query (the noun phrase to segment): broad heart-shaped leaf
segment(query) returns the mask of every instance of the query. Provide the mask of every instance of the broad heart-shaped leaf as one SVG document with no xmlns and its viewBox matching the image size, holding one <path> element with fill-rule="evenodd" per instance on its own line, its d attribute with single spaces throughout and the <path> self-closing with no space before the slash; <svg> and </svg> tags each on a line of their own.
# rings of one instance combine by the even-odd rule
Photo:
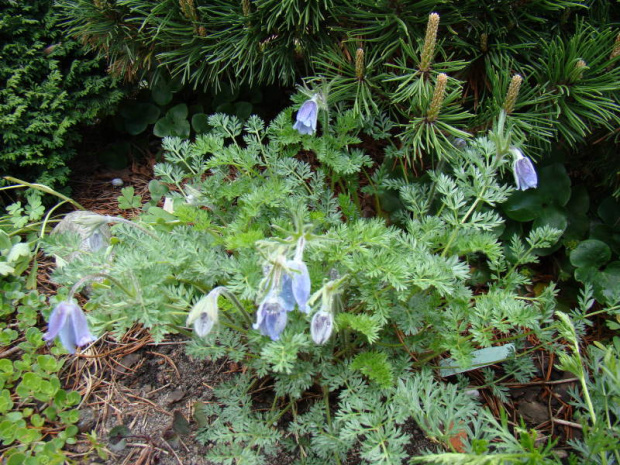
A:
<svg viewBox="0 0 620 465">
<path fill-rule="evenodd" d="M 577 268 L 575 271 L 575 278 L 582 283 L 590 283 L 593 285 L 594 295 L 597 301 L 605 305 L 612 305 L 620 302 L 620 262 L 616 261 L 609 264 L 603 271 L 599 271 L 597 268 L 588 266 Z"/>
<path fill-rule="evenodd" d="M 612 197 L 608 197 L 602 201 L 597 211 L 598 215 L 603 221 L 606 225 L 615 230 L 620 232 L 620 202 Z"/>
<path fill-rule="evenodd" d="M 252 113 L 253 107 L 251 103 L 243 101 L 235 102 L 235 114 L 239 119 L 244 120 L 248 119 Z"/>
<path fill-rule="evenodd" d="M 532 225 L 532 230 L 539 227 L 548 226 L 562 231 L 566 230 L 568 223 L 566 210 L 562 207 L 554 205 L 550 205 L 540 208 L 540 214 L 534 221 Z M 560 248 L 562 244 L 561 241 L 558 241 L 549 247 L 534 249 L 533 253 L 540 256 L 546 256 L 551 254 Z"/>
<path fill-rule="evenodd" d="M 571 196 L 571 184 L 564 165 L 558 163 L 542 167 L 538 173 L 538 188 L 536 190 L 543 204 L 553 204 L 563 206 L 567 204 Z"/>
<path fill-rule="evenodd" d="M 146 124 L 152 124 L 156 122 L 160 115 L 160 110 L 157 106 L 147 102 L 131 102 L 123 106 L 119 112 L 125 121 L 125 125 L 130 122 L 135 124 L 139 123 Z"/>
<path fill-rule="evenodd" d="M 504 213 L 511 219 L 521 222 L 528 222 L 537 218 L 540 214 L 540 210 L 542 201 L 536 189 L 531 189 L 524 191 L 515 191 L 502 206 Z"/>
<path fill-rule="evenodd" d="M 161 106 L 165 106 L 169 104 L 172 100 L 173 96 L 173 92 L 167 80 L 161 78 L 151 87 L 151 95 L 153 99 L 157 104 Z"/>
<path fill-rule="evenodd" d="M 212 128 L 208 123 L 208 115 L 201 113 L 197 113 L 192 116 L 191 124 L 194 131 L 198 134 L 206 133 Z"/>
<path fill-rule="evenodd" d="M 588 212 L 590 205 L 590 201 L 588 192 L 587 188 L 583 185 L 579 185 L 573 187 L 571 191 L 571 196 L 569 201 L 566 206 L 567 210 L 568 210 L 570 215 L 579 214 L 584 215 Z"/>
<path fill-rule="evenodd" d="M 176 121 L 185 121 L 188 116 L 188 107 L 184 102 L 173 107 L 168 111 L 166 116 L 171 118 Z"/>
<path fill-rule="evenodd" d="M 190 123 L 186 120 L 177 120 L 167 116 L 157 121 L 152 132 L 158 137 L 174 136 L 186 139 L 190 137 Z"/>
<path fill-rule="evenodd" d="M 592 227 L 590 233 L 590 238 L 599 240 L 606 243 L 612 250 L 616 254 L 620 255 L 620 232 L 604 224 L 597 224 Z"/>
<path fill-rule="evenodd" d="M 585 241 L 580 242 L 574 250 L 570 254 L 570 261 L 573 266 L 578 267 L 587 267 L 600 268 L 610 260 L 611 256 L 611 250 L 607 244 L 599 240 L 594 239 L 590 239 Z"/>
<path fill-rule="evenodd" d="M 440 369 L 440 375 L 445 377 L 487 366 L 506 360 L 514 353 L 515 348 L 513 344 L 506 344 L 502 346 L 485 348 L 472 352 L 472 363 L 470 367 L 466 368 L 458 366 L 454 360 L 450 358 L 446 359 L 440 361 L 440 366 L 444 367 Z"/>
</svg>

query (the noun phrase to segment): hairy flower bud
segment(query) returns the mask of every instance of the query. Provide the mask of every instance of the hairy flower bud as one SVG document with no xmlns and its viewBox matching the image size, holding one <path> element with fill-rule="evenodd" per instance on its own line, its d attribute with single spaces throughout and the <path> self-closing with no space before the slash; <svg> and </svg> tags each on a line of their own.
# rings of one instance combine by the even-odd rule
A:
<svg viewBox="0 0 620 465">
<path fill-rule="evenodd" d="M 301 134 L 313 135 L 316 131 L 318 112 L 317 96 L 315 95 L 314 97 L 304 102 L 297 113 L 295 124 L 292 126 Z"/>
<path fill-rule="evenodd" d="M 194 330 L 199 337 L 203 337 L 207 335 L 218 321 L 218 298 L 223 288 L 219 287 L 214 289 L 208 294 L 204 296 L 194 305 L 187 318 L 186 325 L 189 326 L 193 324 Z"/>
<path fill-rule="evenodd" d="M 314 342 L 319 345 L 324 344 L 329 338 L 332 332 L 334 321 L 332 313 L 324 310 L 320 310 L 314 314 L 311 323 L 311 335 Z"/>
<path fill-rule="evenodd" d="M 520 190 L 526 190 L 530 188 L 537 188 L 537 175 L 534 167 L 530 159 L 524 156 L 520 150 L 516 147 L 512 147 L 508 150 L 515 156 L 515 160 L 513 163 L 513 171 L 517 188 Z"/>
<path fill-rule="evenodd" d="M 260 305 L 257 311 L 257 321 L 253 326 L 254 329 L 258 329 L 262 334 L 268 336 L 274 341 L 279 340 L 280 335 L 285 328 L 287 323 L 287 313 L 288 313 L 282 304 L 281 299 L 270 292 Z"/>
<path fill-rule="evenodd" d="M 82 347 L 96 340 L 96 339 L 90 332 L 85 314 L 79 306 L 73 302 L 63 301 L 54 308 L 50 316 L 48 330 L 44 335 L 43 339 L 48 342 L 59 336 L 63 346 L 71 353 L 75 353 L 76 347 Z"/>
</svg>

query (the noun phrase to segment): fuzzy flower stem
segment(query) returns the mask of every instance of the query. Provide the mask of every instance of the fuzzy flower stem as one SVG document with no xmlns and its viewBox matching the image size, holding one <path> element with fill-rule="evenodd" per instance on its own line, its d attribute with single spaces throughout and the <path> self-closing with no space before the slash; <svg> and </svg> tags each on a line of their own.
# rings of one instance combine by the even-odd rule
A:
<svg viewBox="0 0 620 465">
<path fill-rule="evenodd" d="M 428 20 L 425 38 L 420 63 L 419 70 L 424 73 L 429 72 L 431 62 L 434 56 L 439 22 L 440 18 L 437 13 L 431 13 Z"/>
<path fill-rule="evenodd" d="M 447 82 L 447 75 L 444 73 L 440 73 L 437 78 L 437 80 L 433 94 L 432 100 L 426 118 L 427 122 L 432 123 L 436 121 L 439 115 L 440 111 L 445 95 L 446 86 Z"/>
<path fill-rule="evenodd" d="M 220 293 L 225 297 L 239 310 L 249 327 L 253 326 L 252 325 L 252 319 L 243 306 L 236 297 L 235 295 L 228 291 L 228 289 L 222 286 L 215 289 L 219 289 Z"/>
<path fill-rule="evenodd" d="M 135 297 L 132 293 L 116 279 L 104 273 L 96 273 L 83 277 L 74 284 L 71 289 L 68 296 L 68 300 L 70 301 L 74 299 L 74 296 L 82 285 L 89 281 L 92 281 L 98 278 L 103 278 L 107 279 L 111 281 L 115 284 L 124 292 L 131 297 Z"/>
<path fill-rule="evenodd" d="M 503 107 L 503 109 L 507 115 L 512 114 L 516 102 L 523 79 L 521 75 L 517 74 L 512 77 L 512 78 L 508 89 Z"/>
<path fill-rule="evenodd" d="M 111 216 L 107 215 L 102 215 L 106 222 L 127 224 L 138 229 L 148 235 L 152 238 L 158 240 L 158 237 L 154 234 L 138 224 L 128 220 L 124 218 Z"/>
</svg>

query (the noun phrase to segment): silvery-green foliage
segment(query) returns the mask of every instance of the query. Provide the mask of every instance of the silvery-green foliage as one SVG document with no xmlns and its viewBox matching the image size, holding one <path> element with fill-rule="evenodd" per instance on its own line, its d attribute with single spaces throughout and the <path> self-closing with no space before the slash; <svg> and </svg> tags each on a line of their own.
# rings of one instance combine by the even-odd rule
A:
<svg viewBox="0 0 620 465">
<path fill-rule="evenodd" d="M 321 136 L 300 135 L 292 126 L 292 110 L 286 110 L 267 127 L 256 115 L 243 124 L 233 116 L 213 115 L 209 120 L 212 129 L 192 142 L 164 138 L 165 160 L 154 167 L 159 180 L 170 185 L 171 213 L 150 205 L 137 221 L 157 238 L 124 224 L 114 226 L 110 251 L 82 255 L 54 276 L 59 283 L 69 285 L 88 274 L 102 273 L 110 278 L 95 286 L 87 307 L 96 334 L 108 327 L 120 333 L 138 322 L 150 329 L 156 339 L 183 326 L 190 309 L 214 287 L 223 286 L 240 301 L 238 307 L 221 298 L 217 326 L 203 337 L 193 338 L 187 348 L 192 357 L 226 358 L 243 363 L 248 374 L 267 381 L 275 398 L 269 411 L 260 413 L 251 408 L 254 384 L 237 380 L 216 393 L 222 406 L 211 406 L 214 423 L 199 436 L 215 445 L 208 458 L 216 463 L 229 463 L 241 456 L 249 463 L 268 463 L 278 445 L 303 448 L 309 462 L 345 456 L 357 446 L 365 463 L 401 463 L 409 437 L 400 425 L 415 420 L 429 434 L 444 444 L 460 417 L 475 420 L 478 407 L 457 388 L 437 382 L 429 370 L 417 375 L 415 370 L 448 355 L 464 368 L 470 365 L 473 350 L 494 345 L 503 337 L 519 340 L 532 331 L 543 341 L 549 340 L 554 307 L 552 290 L 527 300 L 520 297 L 528 278 L 520 269 L 536 259 L 530 250 L 553 242 L 558 234 L 550 229 L 532 231 L 525 242 L 515 237 L 509 256 L 500 238 L 502 221 L 494 207 L 504 201 L 513 188 L 501 178 L 509 173 L 510 162 L 490 138 L 478 138 L 449 156 L 445 169 L 431 173 L 429 185 L 387 179 L 387 172 L 374 177 L 383 181 L 376 189 L 397 189 L 404 207 L 399 225 L 388 225 L 383 218 L 365 219 L 352 199 L 356 188 L 354 179 L 372 160 L 351 144 L 359 144 L 358 127 L 351 113 L 335 113 Z M 286 324 L 273 339 L 254 327 L 257 308 L 277 281 L 266 282 L 274 271 L 296 257 L 295 250 L 301 237 L 305 242 L 303 258 L 311 283 L 308 314 L 295 309 L 286 313 Z M 321 346 L 312 341 L 311 320 L 327 295 L 334 319 L 332 334 Z M 473 292 L 471 267 L 483 263 L 491 270 L 483 292 Z M 288 432 L 276 423 L 285 410 L 295 413 Z M 339 200 L 328 185 L 343 179 Z M 464 426 L 474 439 L 479 437 L 475 425 Z M 343 216 L 342 204 L 351 212 Z M 298 411 L 301 400 L 308 407 Z"/>
</svg>

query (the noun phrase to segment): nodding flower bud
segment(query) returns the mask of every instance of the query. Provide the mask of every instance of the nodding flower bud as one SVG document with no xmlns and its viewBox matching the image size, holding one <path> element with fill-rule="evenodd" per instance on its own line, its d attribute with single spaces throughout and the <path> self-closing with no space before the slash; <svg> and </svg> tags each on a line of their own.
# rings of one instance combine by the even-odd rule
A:
<svg viewBox="0 0 620 465">
<path fill-rule="evenodd" d="M 314 95 L 311 99 L 305 101 L 300 108 L 296 117 L 296 121 L 293 126 L 300 134 L 305 134 L 312 135 L 316 132 L 318 113 L 318 106 L 317 102 L 318 96 Z"/>
<path fill-rule="evenodd" d="M 534 167 L 530 159 L 524 156 L 518 148 L 514 147 L 510 147 L 509 151 L 516 157 L 513 163 L 513 171 L 517 188 L 520 190 L 526 190 L 530 188 L 537 188 L 537 175 Z"/>
<path fill-rule="evenodd" d="M 287 311 L 284 307 L 280 298 L 274 292 L 270 292 L 260 305 L 257 311 L 257 321 L 253 326 L 254 329 L 258 329 L 262 334 L 269 337 L 274 341 L 279 340 L 280 335 L 285 328 L 287 323 Z"/>
<path fill-rule="evenodd" d="M 211 330 L 218 321 L 218 299 L 222 290 L 221 286 L 214 289 L 208 294 L 204 296 L 194 305 L 187 318 L 186 325 L 189 326 L 193 324 L 194 330 L 199 337 L 203 337 L 210 333 Z"/>
<path fill-rule="evenodd" d="M 331 335 L 333 329 L 334 319 L 331 312 L 322 309 L 315 313 L 311 322 L 311 337 L 316 344 L 321 345 L 327 341 Z"/>
<path fill-rule="evenodd" d="M 49 318 L 48 330 L 44 335 L 43 339 L 48 342 L 54 339 L 58 336 L 62 344 L 71 354 L 75 353 L 76 347 L 82 347 L 96 340 L 96 339 L 90 332 L 85 314 L 77 304 L 67 301 L 63 301 L 54 308 Z"/>
</svg>

